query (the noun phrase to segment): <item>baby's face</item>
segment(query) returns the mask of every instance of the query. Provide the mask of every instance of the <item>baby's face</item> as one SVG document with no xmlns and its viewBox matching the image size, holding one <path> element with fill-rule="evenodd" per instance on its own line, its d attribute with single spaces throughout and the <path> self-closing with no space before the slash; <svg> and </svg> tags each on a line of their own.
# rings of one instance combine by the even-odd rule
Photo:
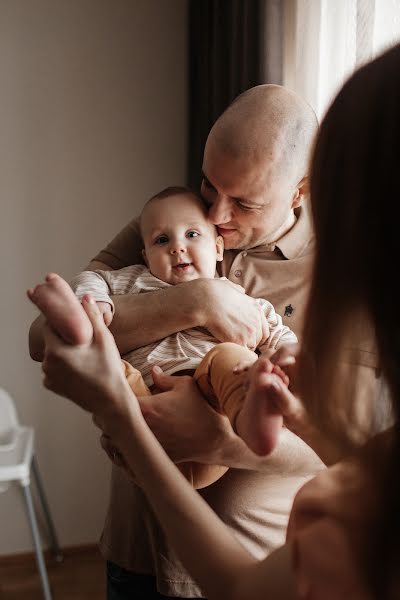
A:
<svg viewBox="0 0 400 600">
<path fill-rule="evenodd" d="M 151 273 L 163 281 L 173 285 L 199 278 L 215 278 L 216 260 L 222 260 L 223 250 L 223 240 L 221 236 L 217 236 L 215 226 L 208 221 L 206 209 L 202 207 L 197 199 L 189 194 L 181 194 L 162 199 L 156 199 L 146 206 L 142 213 L 141 220 L 141 230 L 145 247 L 144 256 Z"/>
</svg>

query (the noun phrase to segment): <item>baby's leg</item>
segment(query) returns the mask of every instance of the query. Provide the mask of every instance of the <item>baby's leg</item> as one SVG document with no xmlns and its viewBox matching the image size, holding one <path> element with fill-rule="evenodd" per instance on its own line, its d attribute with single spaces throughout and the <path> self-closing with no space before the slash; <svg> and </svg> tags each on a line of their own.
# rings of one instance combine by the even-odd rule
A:
<svg viewBox="0 0 400 600">
<path fill-rule="evenodd" d="M 227 415 L 231 422 L 234 429 L 236 430 L 236 420 L 239 413 L 242 408 L 246 391 L 245 387 L 247 380 L 247 373 L 243 372 L 235 374 L 234 369 L 240 362 L 255 362 L 258 358 L 256 354 L 244 347 L 234 343 L 227 342 L 219 344 L 207 353 L 194 374 L 194 378 L 210 404 L 218 411 Z"/>
<path fill-rule="evenodd" d="M 248 386 L 248 374 L 244 371 L 234 374 L 234 369 L 239 362 L 255 363 L 258 358 L 256 354 L 248 349 L 233 343 L 222 343 L 209 351 L 197 369 L 194 376 L 201 390 L 213 407 L 228 416 L 233 428 L 252 450 L 258 454 L 263 455 L 270 453 L 276 445 L 283 420 L 268 400 L 264 381 L 266 374 L 263 372 L 254 377 Z M 272 374 L 268 374 L 268 379 L 277 376 Z"/>
<path fill-rule="evenodd" d="M 84 310 L 68 283 L 56 274 L 51 273 L 47 275 L 44 283 L 38 284 L 34 289 L 30 288 L 27 292 L 28 297 L 39 309 L 46 318 L 51 327 L 60 335 L 65 342 L 72 344 L 81 344 L 88 343 L 92 339 L 93 331 L 90 321 Z"/>
<path fill-rule="evenodd" d="M 285 383 L 278 376 L 267 368 L 267 362 L 260 359 L 253 369 L 250 377 L 249 386 L 244 401 L 243 407 L 236 420 L 237 433 L 256 454 L 264 456 L 270 454 L 278 444 L 280 431 L 283 425 L 283 417 L 273 399 Z"/>
<path fill-rule="evenodd" d="M 139 397 L 144 396 L 151 396 L 151 392 L 149 388 L 146 384 L 139 370 L 133 367 L 131 364 L 124 360 L 122 360 L 123 367 L 125 372 L 125 376 L 129 385 L 134 393 Z"/>
</svg>

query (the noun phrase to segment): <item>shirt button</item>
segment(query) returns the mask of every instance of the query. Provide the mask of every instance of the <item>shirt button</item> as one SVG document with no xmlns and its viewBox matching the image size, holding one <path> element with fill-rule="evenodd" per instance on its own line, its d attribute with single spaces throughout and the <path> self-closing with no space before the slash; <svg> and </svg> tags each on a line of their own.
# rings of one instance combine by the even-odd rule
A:
<svg viewBox="0 0 400 600">
<path fill-rule="evenodd" d="M 242 273 L 242 271 L 240 270 L 236 270 L 234 273 L 235 277 L 239 277 L 237 278 L 241 277 Z"/>
<path fill-rule="evenodd" d="M 247 251 L 244 251 L 241 253 L 242 257 L 246 257 L 247 255 Z"/>
</svg>

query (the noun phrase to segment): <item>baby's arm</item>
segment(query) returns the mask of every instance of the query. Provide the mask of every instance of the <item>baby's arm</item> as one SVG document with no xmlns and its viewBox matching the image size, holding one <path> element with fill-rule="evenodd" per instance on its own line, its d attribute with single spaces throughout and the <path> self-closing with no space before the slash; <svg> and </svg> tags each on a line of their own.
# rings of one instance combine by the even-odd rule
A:
<svg viewBox="0 0 400 600">
<path fill-rule="evenodd" d="M 72 280 L 71 286 L 79 300 L 88 292 L 98 304 L 105 307 L 106 317 L 103 312 L 103 318 L 108 326 L 111 322 L 115 311 L 112 296 L 137 294 L 141 290 L 135 284 L 138 278 L 147 268 L 143 265 L 132 265 L 121 269 L 113 271 L 85 271 L 81 273 Z M 109 323 L 107 323 L 107 318 L 109 318 Z"/>
<path fill-rule="evenodd" d="M 108 327 L 112 321 L 114 310 L 114 305 L 109 294 L 110 290 L 106 281 L 101 272 L 89 271 L 84 271 L 76 276 L 71 282 L 71 286 L 76 296 L 81 300 L 85 294 L 89 294 L 94 298 L 103 317 L 105 323 Z"/>
</svg>

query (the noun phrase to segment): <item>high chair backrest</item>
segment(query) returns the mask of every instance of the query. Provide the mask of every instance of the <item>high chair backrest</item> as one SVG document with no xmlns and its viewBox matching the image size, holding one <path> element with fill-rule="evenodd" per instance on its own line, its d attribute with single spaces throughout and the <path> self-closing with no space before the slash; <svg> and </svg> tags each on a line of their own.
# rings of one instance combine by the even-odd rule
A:
<svg viewBox="0 0 400 600">
<path fill-rule="evenodd" d="M 18 420 L 15 407 L 14 402 L 10 395 L 4 389 L 0 388 L 0 445 L 2 441 L 2 438 L 7 437 L 8 433 L 18 427 Z"/>
</svg>

